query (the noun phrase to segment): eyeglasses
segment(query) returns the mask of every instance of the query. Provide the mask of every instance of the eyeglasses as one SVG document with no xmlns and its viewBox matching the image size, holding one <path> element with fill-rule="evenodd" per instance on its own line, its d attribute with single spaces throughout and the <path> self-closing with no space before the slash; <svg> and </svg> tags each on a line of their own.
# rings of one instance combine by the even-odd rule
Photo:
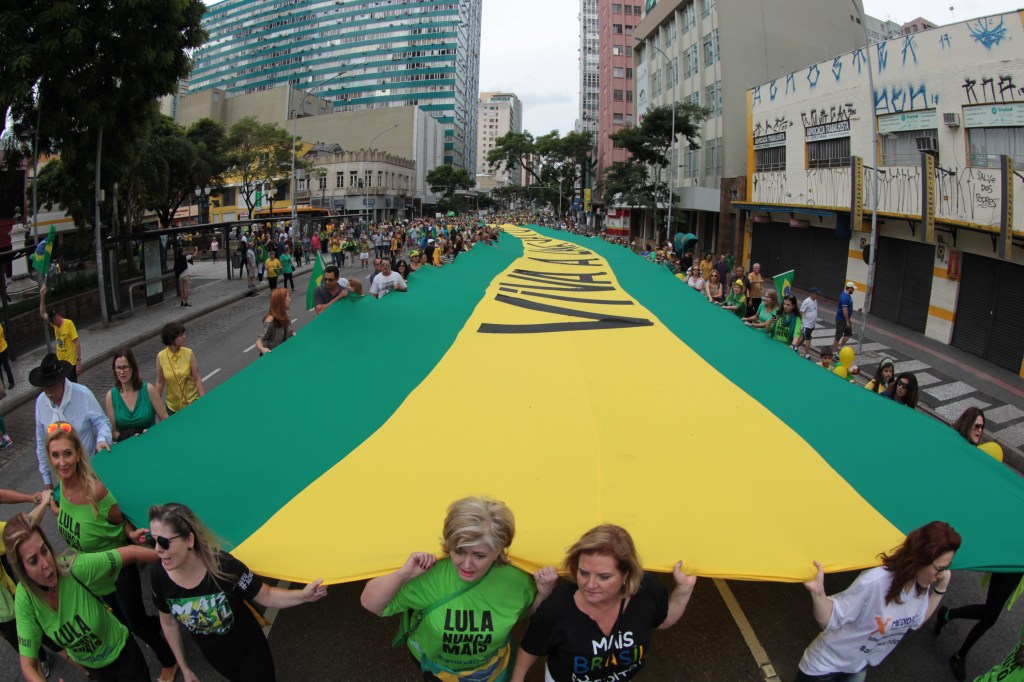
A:
<svg viewBox="0 0 1024 682">
<path fill-rule="evenodd" d="M 986 425 L 982 422 L 983 423 L 975 423 L 973 426 L 974 429 L 979 430 L 984 430 L 985 426 Z"/>
<path fill-rule="evenodd" d="M 901 381 L 897 383 L 897 388 L 908 389 L 910 384 L 908 383 L 910 382 Z"/>
<path fill-rule="evenodd" d="M 178 535 L 167 537 L 158 536 L 154 535 L 149 535 L 159 547 L 164 550 L 168 550 L 170 547 L 171 540 L 176 539 L 182 537 L 181 535 Z"/>
<path fill-rule="evenodd" d="M 69 433 L 73 432 L 73 426 L 66 422 L 56 422 L 51 424 L 47 428 L 47 433 L 52 434 L 59 429 Z"/>
<path fill-rule="evenodd" d="M 129 371 L 131 370 L 131 366 L 125 365 L 117 365 L 114 367 L 115 371 L 122 372 Z"/>
</svg>

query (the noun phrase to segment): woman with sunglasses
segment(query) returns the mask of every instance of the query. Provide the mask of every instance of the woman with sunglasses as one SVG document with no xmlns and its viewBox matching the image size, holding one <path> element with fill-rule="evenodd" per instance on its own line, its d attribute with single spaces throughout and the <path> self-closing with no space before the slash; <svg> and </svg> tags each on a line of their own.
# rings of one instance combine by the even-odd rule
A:
<svg viewBox="0 0 1024 682">
<path fill-rule="evenodd" d="M 950 565 L 961 544 L 961 536 L 947 523 L 934 521 L 909 533 L 903 543 L 890 553 L 880 555 L 882 565 L 862 572 L 845 591 L 831 596 L 826 596 L 823 566 L 815 560 L 816 578 L 803 584 L 811 595 L 814 618 L 822 631 L 806 649 L 800 661 L 796 682 L 819 680 L 859 682 L 865 679 L 867 668 L 879 665 L 911 629 L 919 629 L 937 609 L 950 581 Z M 885 624 L 885 631 L 881 634 L 879 624 Z"/>
<path fill-rule="evenodd" d="M 78 553 L 69 558 L 56 556 L 50 543 L 39 527 L 39 521 L 19 513 L 7 523 L 3 531 L 3 543 L 13 571 L 19 582 L 16 589 L 15 605 L 21 672 L 27 682 L 47 682 L 39 667 L 38 650 L 45 634 L 51 634 L 59 646 L 63 646 L 72 661 L 88 669 L 90 678 L 102 682 L 135 682 L 151 679 L 143 654 L 129 631 L 98 597 L 115 590 L 115 582 L 126 568 L 136 569 L 135 564 L 156 562 L 156 553 L 149 549 L 135 546 L 123 546 L 97 553 Z M 172 680 L 174 675 L 163 674 L 159 679 Z"/>
<path fill-rule="evenodd" d="M 105 412 L 113 428 L 113 438 L 116 443 L 145 431 L 157 422 L 166 419 L 168 415 L 165 406 L 153 384 L 142 381 L 136 360 L 130 348 L 125 347 L 116 351 L 112 364 L 115 384 L 107 393 L 105 399 Z"/>
<path fill-rule="evenodd" d="M 891 384 L 886 394 L 889 398 L 900 404 L 907 406 L 915 410 L 918 402 L 918 383 L 914 374 L 908 372 L 899 374 Z"/>
<path fill-rule="evenodd" d="M 265 607 L 282 609 L 324 598 L 327 590 L 319 579 L 301 589 L 290 590 L 268 586 L 241 562 L 222 550 L 211 532 L 187 506 L 175 502 L 164 505 L 153 505 L 149 511 L 150 531 L 160 561 L 151 572 L 153 602 L 159 613 L 160 624 L 182 672 L 184 682 L 199 682 L 187 664 L 181 637 L 181 627 L 189 632 L 207 660 L 218 673 L 232 682 L 273 682 L 276 678 L 273 660 L 267 640 L 246 601 L 253 601 Z"/>
<path fill-rule="evenodd" d="M 84 455 L 81 441 L 69 423 L 62 422 L 50 425 L 45 443 L 50 465 L 57 479 L 50 505 L 51 510 L 57 517 L 57 529 L 72 550 L 89 553 L 96 553 L 138 544 L 143 541 L 145 531 L 136 528 L 125 519 L 113 494 L 107 490 Z M 174 679 L 176 667 L 173 654 L 161 633 L 157 618 L 146 614 L 142 596 L 141 577 L 136 566 L 125 566 L 117 577 L 113 592 L 103 599 L 130 631 L 140 637 L 153 650 L 163 669 L 159 679 L 168 682 Z"/>
<path fill-rule="evenodd" d="M 704 289 L 704 293 L 709 302 L 719 304 L 724 303 L 725 294 L 719 272 L 717 271 L 712 271 L 710 278 L 706 283 Z"/>
</svg>

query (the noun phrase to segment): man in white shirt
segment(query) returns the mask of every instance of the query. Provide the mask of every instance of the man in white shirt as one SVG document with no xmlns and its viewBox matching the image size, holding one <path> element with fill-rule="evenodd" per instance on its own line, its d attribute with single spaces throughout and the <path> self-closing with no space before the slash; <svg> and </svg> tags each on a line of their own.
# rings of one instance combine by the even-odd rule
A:
<svg viewBox="0 0 1024 682">
<path fill-rule="evenodd" d="M 817 300 L 820 289 L 816 287 L 812 287 L 809 291 L 808 295 L 801 304 L 800 308 L 802 327 L 802 334 L 804 350 L 801 354 L 804 357 L 808 357 L 811 351 L 811 339 L 816 323 L 818 312 L 818 305 Z"/>
<path fill-rule="evenodd" d="M 369 290 L 369 294 L 374 297 L 380 299 L 392 291 L 395 290 L 403 292 L 407 291 L 407 287 L 406 282 L 402 276 L 391 269 L 391 263 L 389 258 L 383 258 L 381 264 L 381 272 L 373 277 Z"/>
</svg>

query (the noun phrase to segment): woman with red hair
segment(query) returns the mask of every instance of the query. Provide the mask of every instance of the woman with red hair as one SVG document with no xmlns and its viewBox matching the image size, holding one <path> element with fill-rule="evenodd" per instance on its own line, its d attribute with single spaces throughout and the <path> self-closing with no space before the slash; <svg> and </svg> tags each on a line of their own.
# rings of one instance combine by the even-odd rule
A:
<svg viewBox="0 0 1024 682">
<path fill-rule="evenodd" d="M 815 560 L 816 577 L 804 585 L 812 596 L 814 618 L 823 631 L 806 649 L 800 662 L 796 681 L 821 680 L 856 682 L 864 681 L 868 666 L 877 666 L 895 647 L 907 632 L 921 627 L 936 610 L 950 583 L 950 565 L 961 544 L 961 537 L 948 523 L 934 521 L 908 534 L 904 543 L 889 554 L 881 554 L 882 565 L 862 572 L 848 589 L 831 596 L 825 594 L 823 566 Z"/>
<path fill-rule="evenodd" d="M 260 356 L 269 352 L 296 334 L 291 327 L 291 319 L 289 313 L 291 302 L 291 292 L 286 288 L 272 290 L 269 310 L 263 319 L 263 326 L 255 344 Z"/>
</svg>

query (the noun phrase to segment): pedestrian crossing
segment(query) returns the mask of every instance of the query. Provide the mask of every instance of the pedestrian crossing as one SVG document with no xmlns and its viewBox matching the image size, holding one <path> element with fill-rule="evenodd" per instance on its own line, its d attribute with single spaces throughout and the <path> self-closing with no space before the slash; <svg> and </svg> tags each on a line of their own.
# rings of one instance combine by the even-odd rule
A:
<svg viewBox="0 0 1024 682">
<path fill-rule="evenodd" d="M 918 359 L 905 357 L 898 351 L 883 343 L 871 341 L 863 343 L 856 361 L 864 378 L 872 377 L 883 357 L 890 357 L 895 361 L 896 372 L 914 372 L 921 390 L 919 402 L 946 422 L 951 424 L 969 407 L 977 407 L 985 411 L 987 435 L 1002 444 L 1018 448 L 1024 447 L 1024 411 L 1014 405 L 1007 404 L 983 393 L 969 383 L 946 376 L 938 369 Z M 825 323 L 819 322 L 812 335 L 812 346 L 816 349 L 833 341 L 835 327 Z M 854 336 L 847 345 L 857 349 L 858 338 Z"/>
</svg>

